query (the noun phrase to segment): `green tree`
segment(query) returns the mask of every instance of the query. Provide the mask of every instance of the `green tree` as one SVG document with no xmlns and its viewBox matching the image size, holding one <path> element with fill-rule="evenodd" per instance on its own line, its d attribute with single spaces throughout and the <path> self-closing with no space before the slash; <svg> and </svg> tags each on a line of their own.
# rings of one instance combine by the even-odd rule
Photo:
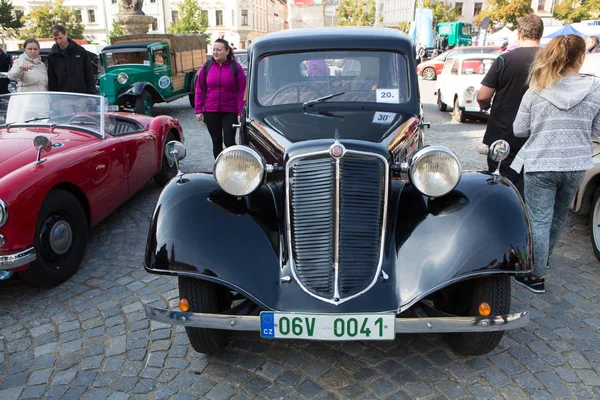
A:
<svg viewBox="0 0 600 400">
<path fill-rule="evenodd" d="M 83 34 L 85 27 L 78 19 L 77 13 L 70 7 L 64 5 L 64 0 L 57 0 L 54 2 L 48 1 L 40 6 L 32 8 L 31 12 L 24 16 L 24 27 L 19 33 L 19 38 L 24 39 L 29 37 L 46 38 L 51 36 L 51 27 L 56 24 L 63 25 L 67 31 L 69 37 L 77 39 L 84 39 Z"/>
<path fill-rule="evenodd" d="M 443 0 L 423 0 L 423 8 L 430 9 L 432 10 L 433 21 L 432 22 L 434 30 L 438 23 L 443 22 L 448 22 L 457 21 L 459 16 L 458 12 L 454 6 L 450 3 L 448 3 Z"/>
<path fill-rule="evenodd" d="M 207 17 L 205 13 L 203 13 L 197 1 L 193 0 L 184 0 L 183 2 L 178 4 L 179 14 L 178 20 L 170 25 L 169 29 L 169 33 L 199 33 L 204 34 L 208 25 Z"/>
<path fill-rule="evenodd" d="M 375 0 L 341 0 L 337 9 L 338 21 L 338 25 L 345 26 L 373 26 L 375 22 L 376 8 Z"/>
<path fill-rule="evenodd" d="M 533 12 L 530 0 L 489 0 L 487 7 L 475 17 L 475 22 L 478 26 L 483 19 L 489 16 L 491 21 L 491 26 L 496 27 L 511 25 L 516 27 L 519 19 L 528 14 Z"/>
<path fill-rule="evenodd" d="M 113 38 L 126 35 L 126 32 L 122 25 L 121 26 L 115 18 L 112 23 L 112 27 L 111 30 L 108 35 L 109 39 L 112 40 Z"/>
<path fill-rule="evenodd" d="M 581 22 L 582 20 L 589 19 L 592 17 L 591 9 L 586 2 L 582 0 L 578 1 L 569 1 L 563 0 L 555 4 L 553 11 L 553 17 L 567 23 Z"/>
<path fill-rule="evenodd" d="M 409 22 L 400 22 L 398 29 L 403 32 L 406 33 L 408 33 L 410 29 L 411 23 Z"/>
<path fill-rule="evenodd" d="M 9 29 L 17 29 L 21 28 L 22 24 L 20 20 L 16 18 L 13 12 L 13 6 L 11 1 L 7 0 L 0 0 L 0 28 L 8 30 Z"/>
</svg>

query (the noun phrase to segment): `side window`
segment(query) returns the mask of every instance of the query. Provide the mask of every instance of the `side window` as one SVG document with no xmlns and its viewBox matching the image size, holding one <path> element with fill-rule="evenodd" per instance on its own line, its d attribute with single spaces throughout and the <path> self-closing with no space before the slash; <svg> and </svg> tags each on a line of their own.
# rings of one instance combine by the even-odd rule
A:
<svg viewBox="0 0 600 400">
<path fill-rule="evenodd" d="M 449 58 L 447 58 L 444 65 L 442 72 L 444 74 L 450 73 L 451 67 L 454 61 L 453 59 Z"/>
<path fill-rule="evenodd" d="M 459 65 L 459 61 L 457 58 L 455 61 L 454 59 L 451 70 L 451 74 L 456 75 L 458 75 Z"/>
</svg>

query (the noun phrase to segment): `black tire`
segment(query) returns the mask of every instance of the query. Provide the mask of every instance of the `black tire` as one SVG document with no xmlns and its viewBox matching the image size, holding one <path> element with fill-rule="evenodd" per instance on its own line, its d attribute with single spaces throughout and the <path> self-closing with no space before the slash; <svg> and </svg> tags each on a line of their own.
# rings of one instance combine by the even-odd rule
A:
<svg viewBox="0 0 600 400">
<path fill-rule="evenodd" d="M 425 68 L 422 72 L 422 75 L 423 79 L 428 80 L 436 80 L 437 75 L 436 74 L 435 69 L 433 68 L 427 67 L 429 68 Z"/>
<path fill-rule="evenodd" d="M 445 112 L 447 109 L 447 104 L 442 102 L 441 97 L 441 92 L 442 91 L 438 90 L 437 95 L 437 104 L 439 111 Z"/>
<path fill-rule="evenodd" d="M 453 114 L 453 119 L 457 122 L 465 122 L 466 120 L 464 111 L 460 109 L 458 97 L 455 97 L 452 116 Z"/>
<path fill-rule="evenodd" d="M 454 294 L 457 298 L 455 302 L 450 305 L 450 311 L 453 315 L 462 316 L 479 316 L 478 308 L 481 303 L 485 301 L 490 305 L 493 315 L 504 315 L 510 313 L 511 301 L 511 280 L 509 276 L 492 276 L 494 277 L 480 278 L 465 282 L 460 290 L 455 291 Z M 492 332 L 456 333 L 447 335 L 447 339 L 451 347 L 458 353 L 466 355 L 482 355 L 490 352 L 498 345 L 503 336 L 504 331 L 496 331 Z"/>
<path fill-rule="evenodd" d="M 139 114 L 144 114 L 152 117 L 153 104 L 152 95 L 145 89 L 140 95 L 136 97 L 135 102 L 135 112 Z"/>
<path fill-rule="evenodd" d="M 175 163 L 170 167 L 165 153 L 165 148 L 166 144 L 173 140 L 176 140 L 176 136 L 173 132 L 169 132 L 164 143 L 163 149 L 163 153 L 160 171 L 153 177 L 155 182 L 161 187 L 166 185 L 177 173 L 177 169 Z"/>
<path fill-rule="evenodd" d="M 70 278 L 78 269 L 83 259 L 87 245 L 88 226 L 86 213 L 78 199 L 69 192 L 61 190 L 52 190 L 47 196 L 41 206 L 36 227 L 34 243 L 37 259 L 30 264 L 30 269 L 20 273 L 21 277 L 26 281 L 37 286 L 51 287 L 61 284 Z"/>
<path fill-rule="evenodd" d="M 191 108 L 195 108 L 195 93 L 198 76 L 196 72 L 194 79 L 192 79 L 192 83 L 190 89 L 191 94 L 188 96 Z"/>
<path fill-rule="evenodd" d="M 590 221 L 591 241 L 594 252 L 596 257 L 600 260 L 600 187 L 595 191 L 591 205 L 590 212 Z"/>
<path fill-rule="evenodd" d="M 231 307 L 231 294 L 229 290 L 222 286 L 207 281 L 185 277 L 178 277 L 180 299 L 185 298 L 189 301 L 190 307 L 190 312 L 207 313 L 217 314 L 223 312 Z M 207 354 L 214 354 L 225 348 L 230 343 L 230 332 L 225 330 L 221 330 L 202 328 L 185 327 L 188 338 L 194 350 L 200 353 Z"/>
</svg>

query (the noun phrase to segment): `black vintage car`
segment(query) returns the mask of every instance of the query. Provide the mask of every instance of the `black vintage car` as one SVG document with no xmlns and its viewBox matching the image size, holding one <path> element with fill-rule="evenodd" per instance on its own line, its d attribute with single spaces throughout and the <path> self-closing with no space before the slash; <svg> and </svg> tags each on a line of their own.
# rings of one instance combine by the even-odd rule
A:
<svg viewBox="0 0 600 400">
<path fill-rule="evenodd" d="M 145 268 L 149 273 L 178 275 L 180 296 L 179 309 L 165 310 L 146 305 L 147 316 L 152 320 L 184 326 L 194 350 L 213 354 L 228 344 L 230 330 L 255 331 L 267 339 L 368 340 L 394 340 L 396 333 L 445 333 L 456 352 L 479 355 L 495 349 L 505 330 L 522 327 L 529 321 L 527 311 L 511 313 L 511 276 L 532 270 L 530 230 L 522 200 L 510 182 L 496 173 L 463 173 L 458 159 L 450 149 L 440 146 L 423 146 L 423 118 L 413 57 L 413 44 L 407 36 L 392 30 L 373 28 L 326 28 L 310 30 L 291 30 L 268 34 L 255 41 L 249 54 L 249 83 L 245 110 L 241 122 L 241 144 L 226 149 L 218 156 L 212 173 L 181 173 L 165 187 L 155 208 L 147 241 Z M 171 160 L 176 163 L 186 155 L 182 144 L 170 141 L 168 151 Z M 492 157 L 500 161 L 507 153 L 506 141 L 491 145 Z M 345 74 L 338 66 L 353 63 Z"/>
</svg>

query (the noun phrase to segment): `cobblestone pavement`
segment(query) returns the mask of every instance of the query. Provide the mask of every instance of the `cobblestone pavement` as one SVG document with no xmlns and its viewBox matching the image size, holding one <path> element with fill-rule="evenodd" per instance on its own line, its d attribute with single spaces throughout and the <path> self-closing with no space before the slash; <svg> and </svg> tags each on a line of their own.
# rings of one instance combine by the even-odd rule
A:
<svg viewBox="0 0 600 400">
<path fill-rule="evenodd" d="M 587 219 L 573 216 L 552 259 L 547 294 L 535 295 L 521 289 L 514 289 L 513 310 L 529 309 L 533 320 L 527 327 L 508 333 L 494 352 L 482 357 L 461 357 L 454 354 L 439 335 L 401 335 L 392 343 L 350 342 L 346 343 L 292 342 L 268 342 L 247 334 L 238 336 L 227 350 L 214 358 L 193 353 L 183 329 L 148 322 L 143 311 L 143 304 L 175 305 L 178 295 L 174 278 L 151 275 L 144 272 L 142 264 L 148 222 L 160 189 L 149 183 L 142 191 L 92 231 L 89 247 L 82 268 L 70 281 L 56 288 L 43 290 L 29 286 L 14 278 L 0 285 L 0 399 L 198 399 L 347 398 L 351 399 L 466 398 L 600 398 L 600 266 L 590 247 Z M 422 90 L 427 118 L 433 125 L 427 133 L 427 142 L 445 144 L 455 149 L 467 169 L 483 167 L 484 159 L 474 151 L 486 126 L 481 122 L 461 124 L 450 122 L 449 114 L 436 111 L 433 82 L 422 82 Z M 167 105 L 158 105 L 155 112 L 171 114 L 181 119 L 185 129 L 189 157 L 183 162 L 186 170 L 211 169 L 212 158 L 207 133 L 194 119 L 186 99 Z"/>
</svg>

